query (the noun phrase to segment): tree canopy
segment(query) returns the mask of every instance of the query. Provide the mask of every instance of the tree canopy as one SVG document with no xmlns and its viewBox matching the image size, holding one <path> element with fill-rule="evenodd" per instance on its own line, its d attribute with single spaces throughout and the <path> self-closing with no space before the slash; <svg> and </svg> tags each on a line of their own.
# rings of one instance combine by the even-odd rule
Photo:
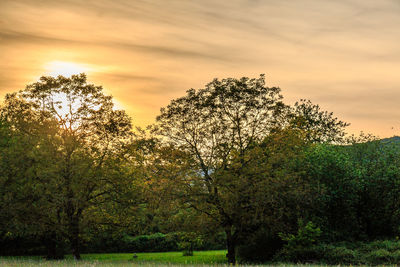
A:
<svg viewBox="0 0 400 267">
<path fill-rule="evenodd" d="M 228 256 L 229 262 L 235 263 L 235 248 L 238 240 L 244 231 L 239 222 L 239 217 L 244 217 L 240 205 L 242 199 L 251 195 L 249 188 L 243 188 L 249 178 L 243 172 L 247 163 L 247 159 L 255 145 L 261 144 L 265 138 L 283 129 L 297 129 L 303 132 L 308 141 L 333 141 L 342 136 L 343 128 L 348 125 L 339 121 L 330 114 L 319 110 L 319 106 L 314 106 L 308 101 L 291 108 L 283 103 L 279 87 L 266 87 L 265 78 L 263 74 L 259 78 L 251 78 L 243 77 L 239 79 L 229 78 L 220 80 L 215 79 L 203 89 L 194 89 L 188 90 L 186 96 L 174 100 L 165 108 L 161 108 L 161 114 L 157 117 L 156 132 L 160 137 L 162 141 L 186 152 L 195 165 L 193 168 L 198 172 L 196 184 L 200 183 L 195 194 L 203 195 L 202 201 L 190 202 L 193 207 L 213 217 L 226 231 L 228 243 Z M 249 183 L 249 187 L 253 188 L 258 185 Z"/>
<path fill-rule="evenodd" d="M 46 246 L 48 259 L 61 258 L 70 251 L 79 260 L 81 252 L 119 251 L 129 252 L 182 249 L 190 256 L 195 248 L 221 248 L 222 242 L 226 242 L 228 262 L 263 262 L 273 260 L 309 261 L 321 258 L 334 263 L 361 263 L 375 256 L 369 254 L 359 261 L 348 248 L 336 247 L 337 242 L 373 240 L 398 236 L 400 152 L 397 138 L 380 140 L 369 135 L 346 136 L 347 124 L 308 100 L 301 100 L 292 106 L 285 104 L 279 87 L 267 87 L 264 74 L 254 78 L 237 78 L 215 79 L 200 89 L 191 89 L 162 109 L 149 131 L 139 129 L 133 130 L 130 118 L 125 112 L 114 107 L 111 96 L 105 94 L 102 87 L 89 83 L 85 74 L 69 77 L 44 77 L 20 91 L 8 94 L 0 108 L 0 246 L 19 245 L 23 240 L 34 241 L 42 251 Z M 4 251 L 2 246 L 1 255 L 17 249 Z M 211 242 L 210 234 L 217 238 Z"/>
<path fill-rule="evenodd" d="M 39 81 L 29 85 L 23 90 L 6 96 L 5 104 L 1 109 L 2 119 L 8 124 L 13 136 L 20 136 L 25 142 L 29 142 L 29 146 L 23 146 L 26 150 L 15 156 L 16 161 L 27 157 L 30 163 L 26 169 L 18 168 L 24 172 L 17 176 L 12 173 L 2 172 L 6 179 L 23 179 L 24 183 L 23 187 L 34 187 L 30 200 L 33 206 L 37 207 L 31 219 L 36 231 L 47 235 L 50 240 L 50 247 L 60 240 L 66 239 L 70 242 L 75 257 L 80 259 L 80 238 L 86 225 L 95 222 L 90 215 L 95 208 L 101 206 L 105 199 L 117 186 L 119 177 L 113 173 L 118 168 L 107 163 L 123 156 L 124 146 L 130 141 L 132 136 L 130 119 L 124 111 L 114 109 L 112 98 L 104 94 L 102 87 L 87 83 L 86 76 L 82 74 L 72 76 L 68 78 L 61 76 L 55 77 L 41 77 Z M 19 142 L 11 145 L 20 146 Z M 27 200 L 21 199 L 21 203 Z M 22 214 L 27 211 L 21 210 Z"/>
</svg>

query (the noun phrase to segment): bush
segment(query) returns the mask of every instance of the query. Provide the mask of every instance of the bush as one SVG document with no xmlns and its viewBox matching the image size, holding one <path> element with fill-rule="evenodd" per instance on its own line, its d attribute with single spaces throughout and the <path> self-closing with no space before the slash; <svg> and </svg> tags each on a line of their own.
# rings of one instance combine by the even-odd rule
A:
<svg viewBox="0 0 400 267">
<path fill-rule="evenodd" d="M 107 233 L 102 233 L 92 238 L 87 242 L 83 245 L 82 252 L 85 253 L 117 253 L 148 252 L 157 252 L 174 251 L 178 250 L 178 239 L 177 235 L 173 233 L 169 234 L 165 234 L 159 233 L 148 235 L 132 236 L 127 234 L 117 235 L 115 236 L 111 234 Z"/>
<path fill-rule="evenodd" d="M 320 263 L 333 265 L 344 264 L 360 265 L 361 264 L 371 265 L 388 264 L 400 264 L 400 249 L 397 249 L 399 245 L 399 241 L 384 240 L 386 241 L 374 241 L 370 243 L 366 243 L 358 242 L 350 243 L 320 244 L 305 248 L 295 247 L 289 250 L 286 246 L 274 257 L 274 261 L 301 263 Z"/>
<path fill-rule="evenodd" d="M 202 244 L 202 237 L 194 232 L 181 232 L 179 235 L 179 240 L 178 244 L 179 248 L 183 251 L 183 256 L 193 256 L 193 251 L 196 245 L 199 246 Z"/>
<path fill-rule="evenodd" d="M 214 233 L 209 235 L 203 236 L 202 237 L 202 241 L 201 243 L 197 243 L 194 248 L 196 250 L 221 250 L 226 249 L 226 234 L 223 230 L 222 232 Z"/>
<path fill-rule="evenodd" d="M 328 264 L 357 264 L 361 263 L 361 261 L 358 255 L 355 251 L 345 247 L 337 247 L 330 245 L 325 245 L 321 246 L 323 249 L 323 253 L 320 259 L 320 261 L 325 263 Z"/>
<path fill-rule="evenodd" d="M 400 250 L 400 243 L 397 239 L 397 241 L 387 240 L 379 240 L 368 243 L 362 245 L 361 249 L 365 251 L 370 251 L 382 249 L 386 250 L 390 252 L 394 252 L 395 251 Z"/>
<path fill-rule="evenodd" d="M 323 256 L 324 252 L 324 250 L 317 246 L 313 247 L 295 248 L 290 249 L 286 248 L 284 248 L 278 253 L 275 255 L 274 260 L 275 261 L 289 262 L 298 263 L 317 262 L 320 261 Z"/>
<path fill-rule="evenodd" d="M 360 261 L 358 256 L 356 252 L 352 250 L 345 247 L 336 247 L 332 245 L 320 244 L 322 245 L 313 245 L 309 247 L 299 247 L 289 250 L 285 248 L 276 255 L 275 261 L 283 261 L 297 263 L 314 263 L 337 264 L 358 264 Z"/>
<path fill-rule="evenodd" d="M 134 252 L 162 252 L 183 250 L 180 246 L 181 239 L 179 233 L 174 232 L 166 234 L 158 233 L 147 235 L 132 236 L 127 234 L 118 235 L 114 235 L 111 233 L 104 232 L 99 234 L 98 234 L 86 242 L 82 248 L 82 253 L 121 253 L 125 252 L 129 253 Z M 223 232 L 214 235 L 213 237 L 201 236 L 203 242 L 196 242 L 192 245 L 194 250 L 212 250 L 225 249 L 226 245 L 225 239 L 225 235 Z"/>
<path fill-rule="evenodd" d="M 393 264 L 397 264 L 396 265 L 400 264 L 400 250 L 395 250 L 397 251 L 392 252 L 393 262 Z"/>
<path fill-rule="evenodd" d="M 286 246 L 285 244 L 285 249 L 290 250 L 299 250 L 309 248 L 318 242 L 319 238 L 320 237 L 322 232 L 321 232 L 320 228 L 316 227 L 310 220 L 305 226 L 301 220 L 298 222 L 299 226 L 298 231 L 296 235 L 291 234 L 287 235 L 280 233 L 279 235 L 282 239 L 282 240 L 287 242 Z"/>
<path fill-rule="evenodd" d="M 390 252 L 384 249 L 380 249 L 372 251 L 367 255 L 366 256 L 366 260 L 368 263 L 375 264 L 389 264 L 393 263 L 393 258 Z"/>
<path fill-rule="evenodd" d="M 129 236 L 125 236 L 124 241 L 131 252 L 161 252 L 178 250 L 178 239 L 177 235 L 171 234 L 165 235 L 167 234 L 158 233 L 150 235 L 144 235 L 133 237 Z"/>
<path fill-rule="evenodd" d="M 193 256 L 193 250 L 184 250 L 182 253 L 183 256 Z"/>
<path fill-rule="evenodd" d="M 244 241 L 242 245 L 238 246 L 237 251 L 237 258 L 240 263 L 262 263 L 271 260 L 276 253 L 282 248 L 283 243 L 281 239 L 276 235 L 274 235 L 264 229 L 260 229 L 260 230 L 253 234 L 248 236 Z"/>
</svg>

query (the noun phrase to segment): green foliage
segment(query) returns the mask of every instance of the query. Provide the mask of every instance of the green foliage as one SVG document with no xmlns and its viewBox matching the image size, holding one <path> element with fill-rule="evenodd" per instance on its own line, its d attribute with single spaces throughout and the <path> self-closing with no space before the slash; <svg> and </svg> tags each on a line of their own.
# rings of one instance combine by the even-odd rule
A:
<svg viewBox="0 0 400 267">
<path fill-rule="evenodd" d="M 323 248 L 320 255 L 321 255 L 319 261 L 322 262 L 329 264 L 358 264 L 361 262 L 360 257 L 357 252 L 351 249 L 344 247 L 338 247 L 330 245 L 326 245 L 324 246 L 320 246 Z"/>
<path fill-rule="evenodd" d="M 367 262 L 374 264 L 388 264 L 392 263 L 392 257 L 390 252 L 384 249 L 380 249 L 372 251 L 370 253 L 366 255 L 366 258 Z"/>
<path fill-rule="evenodd" d="M 231 263 L 235 262 L 235 248 L 243 227 L 238 227 L 250 213 L 245 214 L 242 206 L 246 204 L 240 202 L 249 196 L 249 191 L 240 184 L 248 178 L 240 173 L 240 159 L 232 165 L 232 159 L 237 155 L 242 156 L 248 153 L 254 143 L 261 142 L 278 124 L 287 109 L 281 100 L 280 89 L 276 87 L 266 87 L 263 75 L 258 78 L 250 79 L 246 77 L 239 79 L 230 78 L 221 80 L 215 79 L 203 89 L 195 90 L 188 90 L 186 96 L 173 100 L 166 108 L 162 108 L 155 127 L 155 133 L 164 141 L 164 145 L 181 150 L 181 162 L 187 162 L 192 172 L 180 172 L 179 180 L 175 175 L 158 178 L 162 181 L 167 177 L 171 179 L 181 192 L 173 192 L 179 196 L 178 201 L 183 206 L 187 206 L 207 216 L 227 232 L 228 258 Z"/>
<path fill-rule="evenodd" d="M 114 110 L 111 96 L 104 95 L 101 87 L 87 83 L 84 74 L 70 77 L 45 77 L 21 91 L 7 95 L 0 110 L 0 253 L 38 253 L 45 250 L 49 258 L 62 257 L 70 249 L 78 259 L 81 251 L 155 251 L 182 250 L 190 256 L 195 249 L 219 248 L 226 242 L 228 262 L 265 262 L 273 258 L 295 262 L 321 262 L 333 264 L 378 264 L 399 262 L 400 246 L 398 242 L 373 240 L 393 238 L 400 235 L 400 146 L 396 139 L 378 140 L 368 135 L 346 138 L 344 130 L 348 125 L 309 101 L 302 100 L 291 107 L 283 103 L 279 88 L 265 86 L 265 77 L 214 80 L 202 89 L 191 90 L 162 109 L 150 133 L 140 130 L 133 135 L 129 118 L 124 111 Z M 17 243 L 23 244 L 25 249 L 18 250 Z M 216 240 L 211 240 L 210 235 L 217 235 Z"/>
<path fill-rule="evenodd" d="M 345 151 L 351 156 L 352 167 L 355 171 L 354 180 L 358 188 L 358 200 L 354 202 L 357 210 L 359 228 L 363 235 L 371 239 L 391 238 L 398 234 L 398 227 L 396 221 L 400 220 L 399 213 L 400 204 L 398 200 L 400 180 L 400 148 L 394 143 L 389 143 L 378 141 L 365 142 L 367 143 L 354 144 Z"/>
<path fill-rule="evenodd" d="M 305 263 L 310 262 L 316 263 L 315 262 L 334 265 L 341 264 L 346 264 L 359 265 L 364 264 L 369 265 L 392 264 L 398 264 L 400 260 L 399 256 L 400 256 L 399 241 L 384 240 L 382 241 L 376 241 L 368 243 L 360 242 L 355 242 L 324 244 L 313 245 L 307 248 L 287 250 L 283 250 L 275 256 L 275 261 L 282 261 L 298 263 L 299 262 Z"/>
<path fill-rule="evenodd" d="M 200 246 L 203 241 L 201 237 L 202 236 L 200 236 L 194 232 L 183 232 L 179 233 L 179 244 L 178 242 L 179 247 L 183 252 L 183 256 L 193 256 L 193 251 L 196 246 Z"/>
<path fill-rule="evenodd" d="M 300 249 L 304 248 L 308 248 L 316 244 L 317 244 L 318 241 L 321 235 L 321 231 L 319 227 L 315 226 L 311 221 L 304 225 L 303 221 L 299 219 L 299 227 L 297 232 L 296 235 L 290 234 L 286 234 L 280 233 L 280 238 L 281 236 L 282 240 L 287 242 L 287 243 L 284 247 L 285 249 L 290 250 Z"/>
<path fill-rule="evenodd" d="M 346 142 L 345 134 L 345 128 L 351 124 L 341 121 L 334 117 L 332 112 L 322 111 L 318 105 L 314 105 L 310 100 L 301 99 L 300 101 L 295 103 L 291 110 L 292 119 L 289 121 L 292 127 L 303 130 L 306 133 L 305 138 L 309 141 L 315 143 L 342 143 Z"/>
<path fill-rule="evenodd" d="M 321 231 L 320 228 L 316 227 L 311 221 L 306 224 L 304 224 L 302 220 L 299 220 L 298 225 L 298 229 L 296 234 L 286 234 L 280 233 L 279 235 L 283 241 L 287 242 L 283 248 L 280 252 L 277 257 L 283 259 L 295 262 L 305 262 L 314 260 L 319 258 L 321 253 L 318 249 L 318 242 L 321 235 Z"/>
<path fill-rule="evenodd" d="M 278 236 L 273 233 L 269 232 L 265 228 L 261 228 L 256 231 L 248 236 L 237 248 L 237 254 L 238 262 L 242 264 L 249 263 L 262 263 L 270 261 L 278 251 L 282 248 L 283 244 L 282 240 Z"/>
<path fill-rule="evenodd" d="M 167 234 L 167 235 L 160 233 L 156 233 L 151 235 L 143 235 L 132 237 L 125 235 L 123 239 L 129 249 L 124 251 L 139 252 L 156 252 L 169 251 L 173 251 L 178 249 L 178 234 Z"/>
<path fill-rule="evenodd" d="M 290 250 L 286 249 L 283 250 L 275 256 L 275 261 L 281 261 L 297 263 L 314 263 L 337 264 L 359 264 L 362 262 L 357 252 L 351 249 L 341 246 L 328 245 L 324 244 L 318 245 L 313 245 L 306 247 L 297 247 Z"/>
<path fill-rule="evenodd" d="M 396 251 L 400 250 L 400 241 L 396 240 L 397 241 L 389 240 L 379 240 L 375 241 L 367 243 L 363 243 L 360 245 L 358 244 L 359 249 L 363 251 L 369 251 L 380 250 L 382 249 L 392 253 Z"/>
<path fill-rule="evenodd" d="M 126 179 L 130 173 L 126 167 L 124 158 L 125 146 L 131 139 L 131 121 L 124 111 L 113 109 L 112 97 L 104 95 L 102 87 L 87 83 L 85 74 L 68 77 L 41 77 L 39 81 L 29 85 L 23 90 L 6 96 L 5 101 L 0 110 L 1 119 L 8 124 L 12 138 L 0 150 L 0 181 L 3 190 L 8 192 L 2 202 L 1 211 L 14 226 L 7 229 L 17 235 L 37 235 L 48 249 L 48 258 L 57 258 L 63 254 L 64 243 L 68 242 L 76 257 L 79 258 L 81 242 L 86 231 L 102 222 L 115 223 L 115 218 L 106 217 L 107 212 L 115 210 L 115 204 L 109 199 L 118 200 L 119 194 L 137 185 Z M 133 203 L 134 197 L 129 201 Z"/>
<path fill-rule="evenodd" d="M 311 191 L 313 195 L 313 203 L 310 210 L 305 210 L 305 212 L 310 219 L 319 225 L 324 229 L 324 237 L 334 240 L 343 240 L 354 237 L 358 232 L 356 208 L 356 204 L 358 200 L 358 185 L 354 178 L 355 172 L 349 155 L 342 150 L 341 147 L 330 145 L 320 144 L 312 147 L 306 152 L 304 166 L 306 174 L 310 183 Z"/>
<path fill-rule="evenodd" d="M 180 186 L 171 195 L 186 208 L 188 207 L 211 218 L 220 227 L 226 231 L 229 262 L 234 263 L 236 247 L 247 241 L 249 236 L 262 227 L 267 227 L 269 232 L 275 235 L 284 228 L 294 228 L 302 205 L 310 206 L 312 195 L 305 192 L 310 190 L 307 177 L 304 173 L 303 152 L 308 144 L 318 142 L 339 142 L 344 134 L 344 128 L 349 125 L 334 118 L 332 114 L 321 110 L 317 105 L 304 101 L 292 108 L 283 103 L 279 87 L 265 87 L 265 78 L 262 74 L 259 78 L 252 79 L 245 77 L 238 79 L 230 78 L 221 80 L 215 79 L 203 89 L 190 89 L 184 97 L 173 100 L 166 108 L 162 108 L 154 129 L 164 146 L 180 150 L 181 162 L 186 162 L 187 167 L 194 172 L 184 171 L 178 167 L 180 175 L 178 180 L 176 175 L 169 175 L 174 185 Z M 157 178 L 163 182 L 168 175 Z"/>
<path fill-rule="evenodd" d="M 208 250 L 225 249 L 225 241 L 223 232 L 215 234 L 216 238 L 197 234 L 192 237 L 194 239 L 182 239 L 182 233 L 177 233 L 173 232 L 165 234 L 161 233 L 157 233 L 145 235 L 132 236 L 124 233 L 116 235 L 106 232 L 98 233 L 89 240 L 85 242 L 84 246 L 82 248 L 82 253 L 105 253 L 128 252 L 134 253 L 141 252 L 163 252 L 184 250 L 185 248 L 182 243 L 182 241 L 188 242 L 187 244 L 192 246 L 192 250 Z"/>
</svg>

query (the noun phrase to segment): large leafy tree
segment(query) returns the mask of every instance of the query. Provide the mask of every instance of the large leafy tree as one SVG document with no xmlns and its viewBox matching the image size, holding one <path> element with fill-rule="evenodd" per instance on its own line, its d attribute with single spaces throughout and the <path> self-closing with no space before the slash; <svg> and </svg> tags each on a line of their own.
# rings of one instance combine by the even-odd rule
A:
<svg viewBox="0 0 400 267">
<path fill-rule="evenodd" d="M 283 103 L 279 87 L 266 87 L 264 74 L 257 78 L 249 78 L 245 77 L 238 79 L 230 78 L 221 80 L 215 79 L 203 89 L 194 89 L 188 90 L 186 96 L 174 100 L 165 108 L 161 108 L 161 114 L 157 117 L 156 132 L 164 144 L 168 144 L 175 149 L 182 151 L 193 167 L 194 173 L 183 175 L 186 179 L 186 203 L 190 203 L 191 207 L 213 218 L 226 233 L 228 252 L 227 256 L 230 263 L 235 263 L 235 253 L 240 237 L 244 232 L 241 217 L 245 218 L 241 205 L 242 201 L 249 203 L 241 196 L 249 196 L 251 191 L 258 185 L 251 182 L 249 176 L 245 174 L 247 160 L 253 148 L 263 142 L 265 138 L 281 129 L 291 129 L 309 134 L 310 138 L 303 135 L 304 139 L 312 141 L 331 140 L 328 135 L 339 134 L 346 125 L 339 123 L 330 115 L 308 105 L 291 108 Z M 258 173 L 253 171 L 253 176 L 263 176 L 261 168 Z M 320 127 L 328 128 L 323 131 L 315 131 Z M 314 122 L 315 117 L 318 121 Z"/>
<path fill-rule="evenodd" d="M 281 100 L 280 89 L 276 87 L 269 88 L 265 86 L 264 76 L 254 79 L 249 78 L 214 80 L 203 89 L 196 90 L 192 89 L 188 91 L 186 96 L 174 100 L 165 108 L 161 109 L 161 114 L 157 118 L 157 133 L 161 136 L 162 140 L 185 152 L 195 163 L 195 170 L 197 178 L 192 187 L 198 188 L 192 196 L 198 196 L 189 204 L 194 208 L 203 212 L 216 220 L 225 231 L 227 236 L 228 260 L 231 264 L 235 262 L 235 252 L 237 240 L 237 234 L 234 223 L 236 214 L 230 211 L 223 200 L 223 193 L 230 185 L 229 181 L 235 181 L 233 177 L 221 180 L 220 172 L 228 168 L 232 162 L 232 153 L 237 153 L 242 156 L 250 149 L 252 144 L 263 140 L 279 123 L 286 107 Z"/>
<path fill-rule="evenodd" d="M 13 136 L 19 135 L 31 142 L 28 166 L 20 177 L 32 181 L 28 185 L 36 197 L 32 199 L 33 207 L 39 207 L 33 214 L 35 229 L 44 233 L 49 233 L 53 241 L 64 239 L 69 241 L 75 258 L 80 259 L 80 246 L 83 229 L 95 221 L 90 215 L 95 213 L 95 209 L 105 203 L 117 188 L 122 176 L 115 173 L 126 174 L 123 167 L 119 169 L 109 162 L 119 162 L 118 158 L 123 158 L 124 148 L 131 137 L 131 120 L 124 111 L 114 109 L 112 97 L 104 94 L 102 87 L 88 83 L 85 74 L 79 74 L 68 78 L 61 76 L 55 77 L 43 77 L 37 82 L 29 85 L 23 90 L 6 96 L 5 102 L 1 110 L 2 117 L 10 127 Z M 14 175 L 10 173 L 9 178 Z"/>
</svg>

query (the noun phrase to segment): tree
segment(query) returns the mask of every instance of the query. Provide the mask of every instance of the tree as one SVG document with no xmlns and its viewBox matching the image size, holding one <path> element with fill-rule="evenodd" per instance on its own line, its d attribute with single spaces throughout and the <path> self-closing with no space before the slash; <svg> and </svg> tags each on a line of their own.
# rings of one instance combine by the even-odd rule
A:
<svg viewBox="0 0 400 267">
<path fill-rule="evenodd" d="M 235 252 L 239 241 L 247 230 L 242 225 L 244 217 L 254 215 L 254 210 L 245 214 L 242 205 L 243 201 L 249 205 L 258 205 L 244 198 L 251 196 L 252 190 L 256 190 L 257 184 L 252 183 L 250 176 L 245 174 L 251 168 L 248 160 L 254 148 L 259 146 L 267 137 L 284 129 L 292 129 L 303 133 L 302 138 L 307 141 L 334 141 L 336 137 L 342 135 L 342 130 L 347 124 L 340 122 L 329 113 L 324 112 L 307 102 L 302 105 L 297 104 L 295 108 L 291 108 L 283 103 L 279 87 L 265 87 L 265 78 L 263 74 L 259 77 L 251 79 L 246 77 L 238 79 L 230 78 L 221 80 L 215 79 L 203 89 L 188 89 L 186 96 L 173 100 L 166 108 L 162 108 L 154 131 L 160 138 L 161 142 L 184 154 L 188 164 L 192 166 L 192 172 L 179 172 L 184 182 L 185 202 L 192 208 L 207 215 L 225 230 L 227 238 L 228 258 L 229 263 L 235 263 L 236 257 Z M 269 170 L 264 168 L 253 172 L 253 176 L 264 177 L 264 185 L 261 189 L 265 192 L 269 175 L 261 172 Z"/>
<path fill-rule="evenodd" d="M 314 104 L 309 100 L 301 99 L 300 101 L 295 103 L 294 107 L 291 108 L 291 116 L 292 118 L 290 122 L 291 126 L 303 130 L 306 134 L 306 139 L 315 143 L 342 143 L 346 142 L 345 134 L 345 128 L 350 125 L 350 124 L 337 119 L 332 112 L 323 111 L 319 106 Z"/>
<path fill-rule="evenodd" d="M 280 89 L 276 87 L 269 88 L 265 86 L 264 75 L 256 79 L 251 79 L 244 77 L 240 79 L 231 78 L 220 80 L 215 79 L 203 89 L 187 91 L 187 95 L 172 101 L 167 108 L 162 108 L 161 113 L 157 118 L 157 127 L 156 131 L 164 141 L 187 153 L 195 161 L 197 176 L 196 185 L 201 191 L 196 193 L 201 199 L 192 202 L 191 206 L 208 214 L 215 219 L 226 232 L 228 252 L 227 256 L 230 263 L 235 263 L 235 251 L 237 243 L 238 233 L 234 228 L 235 214 L 228 211 L 222 200 L 221 192 L 224 188 L 228 189 L 230 185 L 221 182 L 217 175 L 221 171 L 230 167 L 233 151 L 243 156 L 253 143 L 262 141 L 274 128 L 278 126 L 282 115 L 286 107 L 281 100 Z"/>
<path fill-rule="evenodd" d="M 313 196 L 310 192 L 309 179 L 305 174 L 303 166 L 304 160 L 304 155 L 310 144 L 305 138 L 305 132 L 288 128 L 284 128 L 270 133 L 260 144 L 254 144 L 242 158 L 237 154 L 233 157 L 231 167 L 225 170 L 220 174 L 227 179 L 234 177 L 239 177 L 229 182 L 233 185 L 223 194 L 225 203 L 238 215 L 235 219 L 235 228 L 240 229 L 239 234 L 240 245 L 237 251 L 239 258 L 243 261 L 264 262 L 270 260 L 275 253 L 281 248 L 282 244 L 278 234 L 282 232 L 289 232 L 295 230 L 297 219 L 308 216 L 305 212 L 313 201 Z"/>
<path fill-rule="evenodd" d="M 7 95 L 4 105 L 1 109 L 2 116 L 10 126 L 14 135 L 20 135 L 27 139 L 32 140 L 32 148 L 31 161 L 28 167 L 29 171 L 22 176 L 31 178 L 31 191 L 39 193 L 34 202 L 39 209 L 33 215 L 37 218 L 33 223 L 44 233 L 48 232 L 55 241 L 64 238 L 70 242 L 75 259 L 80 259 L 80 247 L 82 231 L 93 220 L 88 220 L 89 214 L 107 200 L 107 196 L 114 192 L 119 179 L 123 178 L 115 176 L 115 171 L 110 170 L 108 162 L 124 156 L 124 147 L 129 141 L 131 137 L 131 120 L 124 111 L 114 109 L 111 95 L 106 97 L 101 86 L 97 86 L 88 83 L 85 74 L 79 74 L 68 78 L 61 76 L 55 77 L 41 77 L 39 82 L 28 85 L 25 89 L 15 93 Z"/>
<path fill-rule="evenodd" d="M 311 147 L 305 155 L 304 169 L 310 180 L 310 185 L 315 188 L 320 188 L 319 192 L 314 189 L 314 194 L 317 200 L 311 210 L 312 220 L 321 226 L 325 240 L 336 241 L 372 240 L 392 237 L 398 234 L 399 206 L 398 196 L 400 179 L 399 172 L 400 165 L 398 144 L 375 139 L 369 135 L 363 136 L 354 139 L 356 143 L 342 146 L 325 144 L 318 144 Z"/>
<path fill-rule="evenodd" d="M 344 152 L 343 147 L 327 144 L 316 144 L 308 150 L 305 156 L 304 168 L 310 180 L 311 186 L 316 189 L 313 194 L 317 200 L 312 208 L 311 213 L 313 217 L 309 219 L 316 223 L 322 229 L 325 236 L 333 241 L 346 239 L 358 234 L 358 224 L 354 207 L 358 198 L 357 193 L 358 183 L 354 180 L 354 175 L 356 171 L 348 155 Z"/>
<path fill-rule="evenodd" d="M 34 154 L 38 144 L 37 140 L 38 134 L 32 135 L 16 130 L 15 125 L 10 123 L 1 115 L 0 138 L 1 142 L 0 147 L 0 206 L 1 220 L 0 229 L 2 240 L 23 240 L 27 238 L 34 238 L 44 232 L 38 222 L 41 221 L 39 216 L 43 211 L 38 204 L 43 192 L 36 185 L 32 167 L 35 162 Z M 51 247 L 56 247 L 45 239 L 44 243 L 48 250 L 50 256 L 51 252 L 54 258 L 56 253 L 52 253 Z M 25 117 L 28 113 L 21 113 L 21 118 Z M 9 251 L 9 248 L 2 248 L 2 251 Z"/>
<path fill-rule="evenodd" d="M 353 203 L 354 209 L 354 217 L 356 217 L 357 227 L 353 227 L 358 231 L 351 231 L 358 234 L 351 237 L 356 238 L 364 238 L 373 239 L 390 238 L 398 234 L 399 230 L 398 226 L 400 205 L 399 201 L 400 167 L 400 154 L 399 145 L 396 141 L 392 142 L 390 140 L 374 140 L 369 136 L 365 142 L 359 142 L 342 148 L 342 152 L 349 156 L 353 173 L 354 184 L 356 185 L 357 197 Z"/>
</svg>

